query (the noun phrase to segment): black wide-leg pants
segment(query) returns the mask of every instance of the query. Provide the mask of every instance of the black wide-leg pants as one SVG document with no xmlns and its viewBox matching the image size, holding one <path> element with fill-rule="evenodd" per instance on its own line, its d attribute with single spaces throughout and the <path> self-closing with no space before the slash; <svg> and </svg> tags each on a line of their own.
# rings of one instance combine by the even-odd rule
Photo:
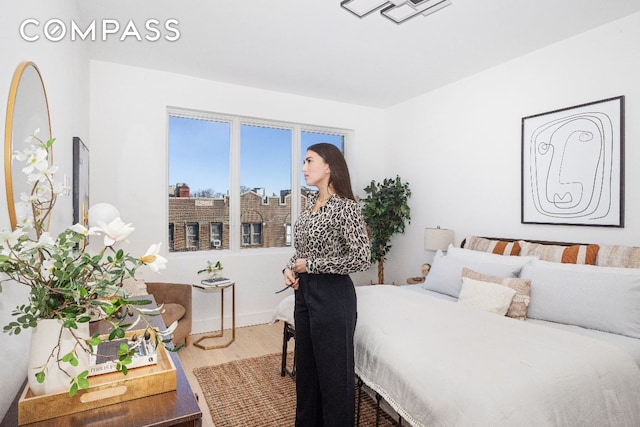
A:
<svg viewBox="0 0 640 427">
<path fill-rule="evenodd" d="M 355 419 L 354 335 L 357 313 L 357 306 L 355 289 L 352 281 L 348 275 L 322 274 L 300 274 L 299 287 L 295 294 L 295 353 L 297 404 L 295 425 L 299 427 L 322 426 L 333 427 L 344 426 L 353 427 Z"/>
</svg>

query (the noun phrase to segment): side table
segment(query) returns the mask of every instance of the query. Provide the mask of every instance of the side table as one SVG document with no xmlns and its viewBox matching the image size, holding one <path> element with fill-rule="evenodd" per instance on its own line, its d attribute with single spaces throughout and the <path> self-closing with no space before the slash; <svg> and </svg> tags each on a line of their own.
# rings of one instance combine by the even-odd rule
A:
<svg viewBox="0 0 640 427">
<path fill-rule="evenodd" d="M 218 333 L 204 336 L 192 344 L 205 350 L 215 349 L 228 347 L 232 343 L 235 341 L 235 282 L 231 281 L 223 281 L 219 284 L 217 284 L 213 281 L 209 280 L 202 280 L 200 284 L 192 284 L 193 287 L 207 292 L 219 290 L 221 295 L 220 302 L 220 329 Z M 231 339 L 225 343 L 212 345 L 207 345 L 201 342 L 204 340 L 219 338 L 224 337 L 224 307 L 225 303 L 224 294 L 224 290 L 230 287 L 232 293 L 231 304 L 232 316 L 231 335 Z"/>
</svg>

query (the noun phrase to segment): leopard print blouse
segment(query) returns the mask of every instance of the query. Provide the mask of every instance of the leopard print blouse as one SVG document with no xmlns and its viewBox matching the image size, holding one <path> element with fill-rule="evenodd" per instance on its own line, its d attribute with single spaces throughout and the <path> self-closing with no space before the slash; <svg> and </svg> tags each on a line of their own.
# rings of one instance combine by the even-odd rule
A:
<svg viewBox="0 0 640 427">
<path fill-rule="evenodd" d="M 292 269 L 297 258 L 306 258 L 306 264 L 307 272 L 313 274 L 339 274 L 343 275 L 366 270 L 370 267 L 370 244 L 366 229 L 366 225 L 360 207 L 356 201 L 333 194 L 323 206 L 314 213 L 312 209 L 318 197 L 318 193 L 309 196 L 304 210 L 296 221 L 294 229 L 294 237 L 295 253 L 288 263 L 286 267 Z"/>
</svg>

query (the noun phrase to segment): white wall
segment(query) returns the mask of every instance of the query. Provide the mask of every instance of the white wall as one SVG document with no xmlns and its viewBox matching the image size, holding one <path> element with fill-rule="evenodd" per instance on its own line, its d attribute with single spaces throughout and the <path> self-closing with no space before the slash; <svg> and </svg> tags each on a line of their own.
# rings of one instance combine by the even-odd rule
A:
<svg viewBox="0 0 640 427">
<path fill-rule="evenodd" d="M 91 135 L 89 139 L 91 179 L 91 203 L 103 201 L 117 205 L 124 220 L 132 223 L 136 229 L 127 248 L 133 253 L 142 254 L 150 243 L 161 241 L 169 262 L 168 268 L 159 275 L 146 271 L 145 280 L 194 283 L 201 279 L 195 273 L 204 266 L 207 260 L 220 259 L 225 267 L 224 273 L 236 281 L 236 313 L 238 326 L 269 322 L 275 305 L 287 294 L 273 294 L 284 286 L 281 271 L 292 252 L 289 248 L 249 250 L 234 253 L 225 251 L 167 254 L 167 128 L 166 107 L 172 106 L 294 122 L 309 123 L 356 130 L 356 136 L 346 150 L 356 194 L 364 195 L 363 189 L 384 167 L 384 116 L 381 110 L 224 84 L 175 74 L 96 61 L 91 61 Z M 219 294 L 193 290 L 193 332 L 200 332 L 215 329 L 219 324 Z M 357 279 L 366 283 L 375 275 L 364 273 Z"/>
<path fill-rule="evenodd" d="M 43 21 L 53 17 L 65 17 L 69 19 L 79 16 L 75 2 L 60 0 L 31 0 L 23 2 L 3 2 L 0 6 L 0 89 L 0 126 L 4 130 L 9 89 L 15 69 L 23 61 L 32 61 L 36 63 L 42 74 L 48 97 L 53 135 L 57 140 L 54 149 L 54 160 L 60 167 L 60 177 L 64 174 L 72 176 L 72 136 L 88 137 L 89 122 L 88 111 L 88 76 L 89 68 L 85 45 L 66 42 L 54 43 L 45 40 L 29 43 L 22 40 L 18 32 L 18 26 L 25 18 L 35 18 Z M 2 359 L 4 363 L 0 367 L 0 416 L 3 416 L 25 378 L 26 372 L 26 356 L 29 346 L 30 330 L 14 337 L 0 332 L 0 341 L 3 353 Z M 26 301 L 27 289 L 11 283 L 5 283 L 0 298 L 0 328 L 12 319 L 11 312 L 17 305 Z M 51 230 L 56 231 L 72 222 L 72 202 L 70 196 L 60 198 L 55 213 Z M 3 194 L 0 199 L 0 229 L 10 228 L 6 199 Z M 0 179 L 1 193 L 4 194 L 5 182 L 3 172 Z M 4 150 L 0 150 L 0 164 L 4 165 Z M 28 135 L 19 137 L 20 142 Z"/>
<path fill-rule="evenodd" d="M 134 253 L 144 251 L 151 242 L 162 241 L 166 247 L 167 180 L 166 105 L 355 129 L 357 137 L 347 151 L 357 195 L 369 182 L 398 174 L 412 185 L 412 222 L 404 235 L 395 237 L 385 270 L 387 279 L 399 282 L 419 273 L 419 265 L 429 256 L 422 250 L 422 228 L 437 225 L 456 229 L 458 243 L 466 234 L 494 235 L 638 245 L 640 226 L 636 217 L 640 198 L 634 188 L 640 173 L 633 165 L 640 157 L 636 142 L 640 133 L 637 120 L 640 85 L 636 81 L 640 71 L 640 13 L 536 52 L 412 100 L 385 111 L 228 85 L 150 70 L 89 61 L 82 43 L 26 43 L 18 39 L 17 26 L 24 18 L 77 17 L 77 11 L 73 3 L 60 0 L 34 0 L 0 5 L 0 100 L 6 100 L 13 71 L 21 60 L 35 60 L 43 73 L 52 111 L 53 133 L 57 136 L 56 161 L 64 172 L 71 174 L 71 137 L 80 135 L 91 150 L 91 202 L 107 201 L 119 207 L 123 217 L 137 228 L 128 247 Z M 626 95 L 626 227 L 622 229 L 532 225 L 520 225 L 520 117 L 618 95 Z M 290 254 L 286 249 L 228 255 L 215 252 L 238 283 L 237 304 L 240 325 L 265 321 L 282 295 L 273 294 L 281 285 L 280 269 Z M 0 415 L 4 413 L 24 378 L 28 333 L 14 338 L 1 334 L 5 358 L 14 362 L 0 367 Z M 191 283 L 207 258 L 205 254 L 170 255 L 169 269 L 153 279 Z M 217 298 L 194 293 L 194 331 L 216 327 Z M 6 286 L 0 302 L 0 320 L 4 326 L 21 297 L 14 287 Z M 61 200 L 55 216 L 58 227 L 71 219 L 71 198 Z M 6 202 L 0 196 L 0 228 L 7 228 Z M 371 272 L 356 276 L 356 281 L 365 282 L 375 277 L 375 265 Z M 6 104 L 0 101 L 0 116 L 4 122 Z"/>
<path fill-rule="evenodd" d="M 423 227 L 454 228 L 458 244 L 467 234 L 631 245 L 640 246 L 639 191 L 640 169 L 634 166 L 640 159 L 640 123 L 637 119 L 640 112 L 640 13 L 626 18 L 532 53 L 440 89 L 423 95 L 388 110 L 389 139 L 397 142 L 396 150 L 388 156 L 414 190 L 411 200 L 413 221 L 405 234 L 396 238 L 385 271 L 390 279 L 400 281 L 419 273 L 420 264 L 433 255 L 423 251 Z M 626 161 L 625 228 L 520 224 L 521 117 L 625 94 L 626 123 L 625 154 Z"/>
</svg>

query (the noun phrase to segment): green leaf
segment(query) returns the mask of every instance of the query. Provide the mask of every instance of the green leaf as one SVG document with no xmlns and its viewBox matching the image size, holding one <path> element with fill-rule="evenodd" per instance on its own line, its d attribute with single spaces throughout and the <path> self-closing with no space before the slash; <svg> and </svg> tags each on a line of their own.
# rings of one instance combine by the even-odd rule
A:
<svg viewBox="0 0 640 427">
<path fill-rule="evenodd" d="M 70 319 L 66 319 L 63 323 L 63 328 L 73 329 L 77 329 L 77 325 L 74 320 Z"/>
<path fill-rule="evenodd" d="M 89 382 L 87 378 L 78 378 L 78 384 L 79 388 L 84 389 L 88 388 L 89 386 Z"/>
<path fill-rule="evenodd" d="M 45 379 L 45 373 L 42 371 L 35 374 L 37 382 L 39 383 L 43 383 Z"/>
<path fill-rule="evenodd" d="M 102 341 L 102 340 L 98 334 L 94 334 L 87 342 L 89 343 L 87 344 L 94 346 L 94 347 L 99 345 Z"/>
<path fill-rule="evenodd" d="M 126 300 L 127 304 L 136 306 L 139 305 L 147 305 L 151 304 L 151 300 L 146 300 L 140 299 L 142 300 Z"/>
<path fill-rule="evenodd" d="M 69 392 L 69 396 L 72 397 L 78 392 L 78 383 L 74 382 L 70 388 Z"/>
<path fill-rule="evenodd" d="M 123 342 L 124 343 L 121 343 L 117 351 L 117 354 L 120 355 L 128 355 L 129 351 L 129 347 L 128 344 Z"/>
</svg>

